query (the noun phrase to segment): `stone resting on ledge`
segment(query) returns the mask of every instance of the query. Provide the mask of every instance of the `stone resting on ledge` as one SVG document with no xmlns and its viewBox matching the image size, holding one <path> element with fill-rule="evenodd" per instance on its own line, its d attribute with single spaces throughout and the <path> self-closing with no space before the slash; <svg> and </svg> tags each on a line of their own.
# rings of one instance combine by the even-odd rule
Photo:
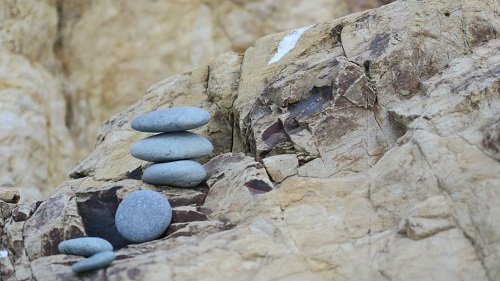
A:
<svg viewBox="0 0 500 281">
<path fill-rule="evenodd" d="M 232 53 L 223 55 L 208 66 L 171 77 L 152 86 L 142 99 L 104 124 L 93 152 L 74 169 L 71 179 L 62 183 L 54 194 L 42 202 L 16 204 L 0 201 L 0 271 L 2 280 L 183 280 L 312 280 L 316 281 L 385 280 L 463 280 L 486 281 L 500 280 L 500 127 L 500 44 L 497 0 L 465 1 L 407 0 L 312 26 L 302 32 L 287 32 L 263 37 L 242 55 Z M 210 138 L 214 151 L 210 161 L 203 163 L 208 178 L 196 188 L 157 187 L 141 181 L 144 161 L 129 156 L 130 145 L 145 136 L 130 128 L 130 121 L 141 113 L 188 104 L 211 112 L 211 121 L 191 132 Z M 167 196 L 172 208 L 172 220 L 164 235 L 156 240 L 130 245 L 117 238 L 114 215 L 119 204 L 129 193 L 149 189 Z M 56 247 L 60 241 L 82 236 L 105 237 L 113 246 L 117 258 L 106 268 L 75 276 L 69 265 L 83 258 L 77 256 L 60 254 Z M 270 64 L 278 49 L 285 50 Z M 296 45 L 281 44 L 284 38 Z"/>
<path fill-rule="evenodd" d="M 141 140 L 133 144 L 130 151 L 131 155 L 142 160 L 155 162 L 145 169 L 143 175 L 143 181 L 157 185 L 165 185 L 181 187 L 192 187 L 196 186 L 205 179 L 207 175 L 202 165 L 190 159 L 199 158 L 207 155 L 211 153 L 213 149 L 212 144 L 206 138 L 185 130 L 195 129 L 204 125 L 210 121 L 210 113 L 203 109 L 195 107 L 189 107 L 183 106 L 159 110 L 143 114 L 132 120 L 131 127 L 135 130 L 145 132 L 161 132 L 160 134 L 154 135 Z"/>
</svg>

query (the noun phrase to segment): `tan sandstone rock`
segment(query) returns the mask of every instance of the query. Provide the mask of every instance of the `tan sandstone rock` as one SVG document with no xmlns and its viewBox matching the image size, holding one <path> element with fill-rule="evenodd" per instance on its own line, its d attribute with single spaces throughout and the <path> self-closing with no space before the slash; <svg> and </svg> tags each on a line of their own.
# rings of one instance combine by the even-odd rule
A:
<svg viewBox="0 0 500 281">
<path fill-rule="evenodd" d="M 0 200 L 9 203 L 16 203 L 18 202 L 20 198 L 18 189 L 10 188 L 3 188 L 1 189 L 0 190 Z"/>
<path fill-rule="evenodd" d="M 87 154 L 89 147 L 94 143 L 97 127 L 113 113 L 123 110 L 138 99 L 149 85 L 167 76 L 187 71 L 195 67 L 208 64 L 219 54 L 230 51 L 241 53 L 259 38 L 265 35 L 336 18 L 352 12 L 378 6 L 389 1 L 371 0 L 302 0 L 204 1 L 161 1 L 145 3 L 130 0 L 118 2 L 109 0 L 101 1 L 71 1 L 60 1 L 60 40 L 57 46 L 57 53 L 62 65 L 68 86 L 65 90 L 70 108 L 69 117 L 69 126 L 78 144 L 79 156 Z"/>
<path fill-rule="evenodd" d="M 19 188 L 21 195 L 21 200 L 40 199 L 46 191 L 51 190 L 64 179 L 66 179 L 68 168 L 75 163 L 73 142 L 65 122 L 66 112 L 66 102 L 61 89 L 61 83 L 57 70 L 57 63 L 53 50 L 57 37 L 58 16 L 56 2 L 52 0 L 34 1 L 20 1 L 2 0 L 0 4 L 0 151 L 2 158 L 0 164 L 0 188 L 9 187 Z"/>
<path fill-rule="evenodd" d="M 64 182 L 44 204 L 75 195 L 79 218 L 83 221 L 85 234 L 113 235 L 113 215 L 119 202 L 128 192 L 146 188 L 156 190 L 170 197 L 176 211 L 175 224 L 158 240 L 132 245 L 121 245 L 116 252 L 118 257 L 109 268 L 88 273 L 84 278 L 114 280 L 477 280 L 491 281 L 500 279 L 500 220 L 500 164 L 498 160 L 498 117 L 500 113 L 500 40 L 495 38 L 500 28 L 496 0 L 462 1 L 409 0 L 395 2 L 383 7 L 309 27 L 298 40 L 297 45 L 276 62 L 269 64 L 284 36 L 298 34 L 289 32 L 264 37 L 241 58 L 237 55 L 226 55 L 213 66 L 205 67 L 158 82 L 133 106 L 109 120 L 101 129 L 96 149 L 72 172 L 74 179 Z M 204 164 L 209 176 L 205 184 L 193 190 L 152 186 L 139 181 L 145 163 L 128 157 L 128 146 L 143 135 L 125 126 L 136 114 L 159 107 L 187 104 L 199 106 L 221 116 L 197 131 L 216 142 L 216 156 Z M 27 243 L 33 231 L 27 231 L 24 221 L 14 221 L 8 208 L 5 228 L 2 234 L 2 245 L 8 252 L 8 259 L 0 259 L 0 269 L 6 280 L 79 280 L 68 267 L 76 258 L 64 255 L 51 255 Z M 279 184 L 265 166 L 287 154 L 296 156 L 299 167 Z M 209 89 L 225 89 L 219 98 Z M 25 221 L 34 220 L 38 210 Z M 234 99 L 233 108 L 224 106 Z M 235 71 L 240 60 L 242 72 Z"/>
<path fill-rule="evenodd" d="M 66 178 L 71 167 L 87 153 L 94 144 L 98 125 L 114 113 L 124 109 L 137 100 L 148 86 L 161 78 L 207 64 L 218 54 L 229 51 L 242 52 L 258 38 L 267 34 L 338 17 L 350 12 L 378 6 L 388 1 L 371 0 L 351 1 L 346 0 L 276 1 L 266 0 L 244 1 L 161 1 L 144 3 L 135 1 L 47 0 L 35 1 L 0 0 L 0 90 L 2 94 L 0 100 L 0 153 L 5 159 L 0 165 L 0 187 L 15 187 L 21 190 L 21 200 L 40 199 Z M 226 98 L 219 106 L 217 95 L 224 95 L 239 85 L 234 79 L 223 79 L 220 86 L 214 80 L 208 93 L 217 106 L 232 107 Z M 222 69 L 213 64 L 214 70 L 238 76 L 241 56 L 232 54 L 230 67 Z"/>
<path fill-rule="evenodd" d="M 273 181 L 279 183 L 288 177 L 297 174 L 297 167 L 299 164 L 296 154 L 284 154 L 282 155 L 271 156 L 263 159 L 264 164 L 267 172 Z"/>
<path fill-rule="evenodd" d="M 58 81 L 39 63 L 29 61 L 26 57 L 7 51 L 0 50 L 0 129 L 2 133 L 0 137 L 0 154 L 2 158 L 0 165 L 0 188 L 7 187 L 19 188 L 21 200 L 36 199 L 41 197 L 41 193 L 52 189 L 66 177 L 65 172 L 73 163 L 73 143 L 65 123 L 65 102 Z"/>
</svg>

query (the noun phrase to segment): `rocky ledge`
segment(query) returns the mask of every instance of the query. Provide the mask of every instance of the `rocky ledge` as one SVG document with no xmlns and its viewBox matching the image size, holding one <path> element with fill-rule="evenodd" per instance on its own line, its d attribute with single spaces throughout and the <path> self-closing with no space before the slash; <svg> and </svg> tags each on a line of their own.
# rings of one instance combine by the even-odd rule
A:
<svg viewBox="0 0 500 281">
<path fill-rule="evenodd" d="M 70 180 L 62 183 L 53 195 L 43 202 L 17 204 L 0 201 L 2 240 L 0 266 L 2 280 L 160 280 L 307 280 L 500 280 L 500 164 L 500 73 L 499 6 L 497 0 L 459 1 L 408 0 L 290 32 L 263 37 L 242 56 L 232 53 L 222 55 L 209 66 L 172 77 L 152 86 L 143 98 L 127 110 L 113 117 L 101 127 L 96 149 L 73 170 Z M 206 126 L 194 131 L 213 141 L 215 151 L 203 161 L 210 178 L 197 189 L 154 187 L 139 180 L 146 163 L 128 155 L 128 147 L 146 135 L 130 129 L 130 120 L 141 113 L 174 106 L 199 106 L 209 111 L 213 118 Z M 113 220 L 117 205 L 126 194 L 137 189 L 151 189 L 166 194 L 173 208 L 172 224 L 158 240 L 140 244 L 129 244 L 118 235 Z M 76 276 L 68 266 L 82 258 L 58 253 L 57 246 L 60 241 L 85 235 L 103 237 L 116 247 L 116 259 L 110 267 Z M 281 42 L 295 42 L 289 46 Z"/>
</svg>

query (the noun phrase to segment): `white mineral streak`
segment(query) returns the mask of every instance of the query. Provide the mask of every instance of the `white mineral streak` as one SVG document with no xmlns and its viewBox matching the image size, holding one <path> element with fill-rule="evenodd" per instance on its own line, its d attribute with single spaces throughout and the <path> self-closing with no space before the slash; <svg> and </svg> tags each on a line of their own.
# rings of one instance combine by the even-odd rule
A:
<svg viewBox="0 0 500 281">
<path fill-rule="evenodd" d="M 278 46 L 278 49 L 274 56 L 269 60 L 268 65 L 277 62 L 291 50 L 293 49 L 303 33 L 311 27 L 311 25 L 303 27 L 296 29 L 295 29 L 288 33 L 280 42 Z"/>
</svg>

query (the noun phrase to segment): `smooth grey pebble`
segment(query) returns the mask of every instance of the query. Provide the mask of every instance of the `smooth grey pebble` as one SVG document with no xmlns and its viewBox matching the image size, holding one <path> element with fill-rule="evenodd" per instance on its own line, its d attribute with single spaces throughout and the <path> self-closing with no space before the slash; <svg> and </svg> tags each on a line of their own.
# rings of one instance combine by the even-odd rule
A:
<svg viewBox="0 0 500 281">
<path fill-rule="evenodd" d="M 83 272 L 99 269 L 107 266 L 113 262 L 115 260 L 116 256 L 114 252 L 110 251 L 108 251 L 104 252 L 98 253 L 90 257 L 80 261 L 72 265 L 71 268 L 74 272 L 78 273 Z"/>
<path fill-rule="evenodd" d="M 203 166 L 195 161 L 189 160 L 181 160 L 165 163 L 159 163 L 151 165 L 144 170 L 143 179 L 146 182 L 157 185 L 166 185 L 180 187 L 195 187 L 206 178 L 207 174 Z"/>
<path fill-rule="evenodd" d="M 115 224 L 119 233 L 126 239 L 132 242 L 144 242 L 156 239 L 164 233 L 171 221 L 172 217 L 172 209 L 166 197 L 160 193 L 150 190 L 139 190 L 128 194 L 118 206 L 115 217 Z"/>
<path fill-rule="evenodd" d="M 211 117 L 210 113 L 203 109 L 197 107 L 183 106 L 158 110 L 151 112 L 145 113 L 132 120 L 131 127 L 135 130 L 145 132 L 175 132 L 188 130 L 197 128 L 208 123 Z"/>
<path fill-rule="evenodd" d="M 177 132 L 175 133 L 164 133 L 148 137 L 137 142 L 132 145 L 130 151 L 131 155 L 139 159 L 152 162 L 164 162 L 187 159 L 199 158 L 212 153 L 213 147 L 209 140 L 202 136 L 189 132 Z"/>
<path fill-rule="evenodd" d="M 104 239 L 97 237 L 82 237 L 78 238 L 66 240 L 59 243 L 58 248 L 59 252 L 66 254 L 74 255 L 78 255 L 88 257 L 100 252 L 113 251 L 113 247 L 111 243 Z"/>
</svg>

